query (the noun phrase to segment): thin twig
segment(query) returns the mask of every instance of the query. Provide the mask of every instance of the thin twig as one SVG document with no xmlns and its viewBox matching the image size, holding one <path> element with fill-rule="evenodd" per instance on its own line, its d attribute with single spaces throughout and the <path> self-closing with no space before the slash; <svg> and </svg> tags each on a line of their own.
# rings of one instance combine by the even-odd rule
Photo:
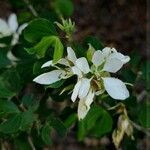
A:
<svg viewBox="0 0 150 150">
<path fill-rule="evenodd" d="M 38 13 L 37 12 L 34 8 L 30 3 L 29 0 L 24 0 L 24 1 L 27 5 L 31 12 L 35 17 L 38 17 Z"/>
<path fill-rule="evenodd" d="M 148 129 L 142 127 L 134 122 L 130 120 L 133 126 L 138 130 L 144 133 L 149 137 L 150 137 L 150 131 L 148 131 Z"/>
<path fill-rule="evenodd" d="M 32 150 L 36 150 L 36 149 L 33 143 L 31 136 L 29 134 L 28 139 L 28 141 L 32 149 Z"/>
</svg>

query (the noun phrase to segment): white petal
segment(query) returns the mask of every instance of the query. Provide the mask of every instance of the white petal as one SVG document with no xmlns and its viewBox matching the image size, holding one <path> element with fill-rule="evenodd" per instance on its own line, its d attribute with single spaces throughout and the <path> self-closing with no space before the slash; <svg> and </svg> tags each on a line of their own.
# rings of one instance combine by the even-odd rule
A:
<svg viewBox="0 0 150 150">
<path fill-rule="evenodd" d="M 16 31 L 18 27 L 18 23 L 16 14 L 11 14 L 8 19 L 8 24 L 10 28 L 13 32 L 17 32 Z"/>
<path fill-rule="evenodd" d="M 74 103 L 77 98 L 81 84 L 81 80 L 79 80 L 76 84 L 73 90 L 73 92 L 71 96 L 71 99 Z"/>
<path fill-rule="evenodd" d="M 48 85 L 56 82 L 60 80 L 61 80 L 61 76 L 60 78 L 61 74 L 65 73 L 64 72 L 63 70 L 53 70 L 53 71 L 46 73 L 43 74 L 35 78 L 33 81 L 38 83 L 41 84 Z"/>
<path fill-rule="evenodd" d="M 76 65 L 82 72 L 86 74 L 90 72 L 89 64 L 88 63 L 86 58 L 84 57 L 80 57 L 82 58 L 77 59 L 75 63 L 75 67 Z"/>
<path fill-rule="evenodd" d="M 90 107 L 91 103 L 93 102 L 94 96 L 95 95 L 93 91 L 91 90 L 93 89 L 91 89 L 88 94 L 86 98 L 85 99 L 85 104 Z"/>
<path fill-rule="evenodd" d="M 104 61 L 104 57 L 102 51 L 98 50 L 94 52 L 92 59 L 92 63 L 97 67 L 101 65 Z"/>
<path fill-rule="evenodd" d="M 18 61 L 19 59 L 13 55 L 14 54 L 10 51 L 8 51 L 7 56 L 8 59 L 12 61 Z"/>
<path fill-rule="evenodd" d="M 82 99 L 87 96 L 88 93 L 90 88 L 90 83 L 91 79 L 83 78 L 81 82 L 81 84 L 79 92 L 79 98 Z"/>
<path fill-rule="evenodd" d="M 123 62 L 120 60 L 116 58 L 108 58 L 105 63 L 103 69 L 105 71 L 107 71 L 111 73 L 114 73 L 121 69 L 122 65 L 123 67 Z"/>
<path fill-rule="evenodd" d="M 70 65 L 67 59 L 63 58 L 61 58 L 58 62 L 58 63 L 69 67 Z"/>
<path fill-rule="evenodd" d="M 109 56 L 112 58 L 116 58 L 122 61 L 123 63 L 124 64 L 130 61 L 130 57 L 128 56 L 126 56 L 120 53 L 116 52 L 113 53 Z"/>
<path fill-rule="evenodd" d="M 84 119 L 88 112 L 90 108 L 91 107 L 87 107 L 85 103 L 85 102 L 84 98 L 82 101 L 82 98 L 79 102 L 78 107 L 78 118 L 79 120 Z"/>
<path fill-rule="evenodd" d="M 12 38 L 11 45 L 13 46 L 17 44 L 19 40 L 19 34 L 18 33 L 14 33 Z"/>
<path fill-rule="evenodd" d="M 22 24 L 18 29 L 18 34 L 20 35 L 25 28 L 26 28 L 28 24 L 26 23 Z"/>
<path fill-rule="evenodd" d="M 43 68 L 48 67 L 53 65 L 53 61 L 51 60 L 49 61 L 48 61 L 41 66 L 41 68 Z"/>
<path fill-rule="evenodd" d="M 106 48 L 102 49 L 102 52 L 105 58 L 109 56 L 111 53 L 111 48 L 109 47 L 104 47 Z"/>
<path fill-rule="evenodd" d="M 103 78 L 104 84 L 104 86 L 107 92 L 112 98 L 120 100 L 124 100 L 129 97 L 129 92 L 126 87 L 126 86 L 121 80 L 114 78 L 109 77 L 107 78 Z"/>
<path fill-rule="evenodd" d="M 11 35 L 11 32 L 8 25 L 5 20 L 1 19 L 0 20 L 0 37 L 7 36 Z"/>
<path fill-rule="evenodd" d="M 71 47 L 67 47 L 67 51 L 68 55 L 67 56 L 68 60 L 69 60 L 74 63 L 75 63 L 75 62 L 77 59 L 76 55 L 74 51 Z"/>
<path fill-rule="evenodd" d="M 81 70 L 75 66 L 74 66 L 72 67 L 71 67 L 73 74 L 77 75 L 80 79 L 82 76 L 83 76 Z"/>
</svg>

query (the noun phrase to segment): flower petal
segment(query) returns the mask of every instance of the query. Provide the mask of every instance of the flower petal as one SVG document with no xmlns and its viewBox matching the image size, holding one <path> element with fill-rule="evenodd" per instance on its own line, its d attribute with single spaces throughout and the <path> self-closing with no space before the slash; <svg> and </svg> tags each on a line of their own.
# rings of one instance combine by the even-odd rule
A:
<svg viewBox="0 0 150 150">
<path fill-rule="evenodd" d="M 81 80 L 79 80 L 76 84 L 73 90 L 73 92 L 71 96 L 71 99 L 74 103 L 77 98 L 80 88 L 81 84 Z"/>
<path fill-rule="evenodd" d="M 1 19 L 0 20 L 0 37 L 7 36 L 11 35 L 11 32 L 8 25 L 5 20 Z"/>
<path fill-rule="evenodd" d="M 80 69 L 75 66 L 71 67 L 73 74 L 77 75 L 80 79 L 82 77 L 82 73 Z"/>
<path fill-rule="evenodd" d="M 10 28 L 13 32 L 17 32 L 16 31 L 18 27 L 18 23 L 16 14 L 11 14 L 8 19 L 8 24 Z"/>
<path fill-rule="evenodd" d="M 14 33 L 13 36 L 11 43 L 12 46 L 16 45 L 18 43 L 19 39 L 19 34 L 18 33 Z"/>
<path fill-rule="evenodd" d="M 88 112 L 90 108 L 91 107 L 87 107 L 85 103 L 85 101 L 86 100 L 82 99 L 79 101 L 78 108 L 78 118 L 79 120 L 84 119 Z"/>
<path fill-rule="evenodd" d="M 67 56 L 68 60 L 69 60 L 74 63 L 75 63 L 75 62 L 77 59 L 76 55 L 74 51 L 71 47 L 67 47 L 67 51 L 68 55 Z"/>
<path fill-rule="evenodd" d="M 120 80 L 115 78 L 107 77 L 108 78 L 103 78 L 104 84 L 104 86 L 107 92 L 112 98 L 120 100 L 124 100 L 129 97 L 129 91 L 127 89 L 125 84 Z"/>
<path fill-rule="evenodd" d="M 98 50 L 94 52 L 92 59 L 92 63 L 97 67 L 101 65 L 104 61 L 104 57 L 102 51 Z"/>
<path fill-rule="evenodd" d="M 28 24 L 26 23 L 23 24 L 19 26 L 21 27 L 18 28 L 18 32 L 16 32 L 20 35 L 25 28 L 26 28 Z"/>
<path fill-rule="evenodd" d="M 120 53 L 116 52 L 112 53 L 110 56 L 111 58 L 115 58 L 121 60 L 123 63 L 124 64 L 130 61 L 130 57 L 128 56 L 126 56 Z"/>
<path fill-rule="evenodd" d="M 13 51 L 8 51 L 7 54 L 7 58 L 12 61 L 19 61 L 19 59 L 15 56 L 14 55 L 12 52 Z"/>
<path fill-rule="evenodd" d="M 90 106 L 93 101 L 95 93 L 91 90 L 93 89 L 91 89 L 88 94 L 86 98 L 85 99 L 85 103 L 89 108 Z"/>
<path fill-rule="evenodd" d="M 82 72 L 86 74 L 90 72 L 89 64 L 88 63 L 86 58 L 84 57 L 80 57 L 82 58 L 77 59 L 75 63 L 75 67 L 76 65 Z"/>
<path fill-rule="evenodd" d="M 53 66 L 53 61 L 51 60 L 49 61 L 48 61 L 41 66 L 41 68 L 50 67 L 48 66 Z"/>
<path fill-rule="evenodd" d="M 106 58 L 107 57 L 111 54 L 111 48 L 109 47 L 104 47 L 106 48 L 102 49 L 103 56 Z"/>
<path fill-rule="evenodd" d="M 63 66 L 68 66 L 69 68 L 70 65 L 67 59 L 63 58 L 61 58 L 58 62 L 58 64 L 65 65 Z"/>
<path fill-rule="evenodd" d="M 121 69 L 122 65 L 123 67 L 123 62 L 120 60 L 116 58 L 108 58 L 105 63 L 103 69 L 105 71 L 107 71 L 111 73 L 114 73 Z"/>
<path fill-rule="evenodd" d="M 61 74 L 62 74 L 66 73 L 62 70 L 53 70 L 53 71 L 46 73 L 45 73 L 41 75 L 40 75 L 33 80 L 33 81 L 38 83 L 41 84 L 48 85 L 56 82 L 60 80 L 61 80 L 61 76 L 60 78 Z"/>
<path fill-rule="evenodd" d="M 87 96 L 88 93 L 90 88 L 90 83 L 91 79 L 83 78 L 82 77 L 81 84 L 79 92 L 79 98 L 82 99 Z"/>
</svg>

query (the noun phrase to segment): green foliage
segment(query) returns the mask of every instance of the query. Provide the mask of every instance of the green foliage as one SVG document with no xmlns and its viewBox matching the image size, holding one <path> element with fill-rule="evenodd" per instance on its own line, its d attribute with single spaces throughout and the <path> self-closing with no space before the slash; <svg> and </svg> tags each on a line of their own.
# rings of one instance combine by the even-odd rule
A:
<svg viewBox="0 0 150 150">
<path fill-rule="evenodd" d="M 12 68 L 12 69 L 6 71 L 0 75 L 0 98 L 10 98 L 16 95 L 21 89 L 21 79 L 17 71 L 16 70 Z"/>
<path fill-rule="evenodd" d="M 58 118 L 51 116 L 48 118 L 48 121 L 51 127 L 55 129 L 59 135 L 59 136 L 64 137 L 66 135 L 67 129 L 62 121 Z"/>
<path fill-rule="evenodd" d="M 44 144 L 51 145 L 52 144 L 51 137 L 51 126 L 50 128 L 49 124 L 45 124 L 42 129 L 41 134 L 42 140 L 46 143 Z"/>
<path fill-rule="evenodd" d="M 150 110 L 150 105 L 148 104 L 144 104 L 141 109 L 139 115 L 139 120 L 142 126 L 146 128 L 150 128 L 150 116 L 149 118 Z"/>
<path fill-rule="evenodd" d="M 11 117 L 6 121 L 0 124 L 0 132 L 7 134 L 12 134 L 17 132 L 17 130 L 18 132 L 21 125 L 22 119 L 20 114 L 16 114 Z"/>
<path fill-rule="evenodd" d="M 0 99 L 0 116 L 3 116 L 9 114 L 19 113 L 20 112 L 18 108 L 12 101 L 4 100 Z"/>
<path fill-rule="evenodd" d="M 69 79 L 63 79 L 50 85 L 44 86 L 40 86 L 32 81 L 36 76 L 44 72 L 48 72 L 56 68 L 62 67 L 62 69 L 66 69 L 63 65 L 55 66 L 62 57 L 67 55 L 65 51 L 67 46 L 71 46 L 77 55 L 77 58 L 86 57 L 90 63 L 95 50 L 102 50 L 104 47 L 103 43 L 97 38 L 93 36 L 84 37 L 83 44 L 73 39 L 73 34 L 75 30 L 75 23 L 70 19 L 74 11 L 73 0 L 55 0 L 51 3 L 53 7 L 51 10 L 48 0 L 41 1 L 39 0 L 31 0 L 33 6 L 38 13 L 39 16 L 44 18 L 35 18 L 23 1 L 10 1 L 15 11 L 20 13 L 18 14 L 18 19 L 19 25 L 28 21 L 28 25 L 24 30 L 22 35 L 21 33 L 17 45 L 11 45 L 12 35 L 7 37 L 0 38 L 0 44 L 4 44 L 7 46 L 0 49 L 0 139 L 9 142 L 13 145 L 13 149 L 20 150 L 32 150 L 29 140 L 30 137 L 36 149 L 43 149 L 47 145 L 49 146 L 53 144 L 53 136 L 64 138 L 69 132 L 77 134 L 78 141 L 83 141 L 87 136 L 96 138 L 99 140 L 102 136 L 106 136 L 110 139 L 112 132 L 117 126 L 117 118 L 120 110 L 110 110 L 106 108 L 115 106 L 119 102 L 113 100 L 105 94 L 99 96 L 95 100 L 88 113 L 84 119 L 79 121 L 77 115 L 77 102 L 71 103 L 70 94 L 74 88 L 74 84 L 77 80 L 76 76 L 73 76 Z M 148 93 L 150 89 L 149 82 L 150 71 L 149 70 L 150 62 L 143 59 L 139 52 L 134 50 L 130 55 L 131 59 L 129 64 L 117 74 L 126 81 L 133 84 L 133 86 L 126 85 L 130 92 L 130 98 L 122 102 L 126 107 L 128 115 L 130 116 L 132 121 L 138 123 L 145 132 L 150 129 L 150 121 L 149 117 L 150 111 L 150 107 L 149 103 L 145 102 L 148 98 Z M 124 149 L 134 149 L 137 147 L 137 143 L 145 133 L 135 130 L 134 136 L 136 141 L 132 141 L 125 137 L 121 147 Z M 41 69 L 42 64 L 50 60 L 53 60 L 54 66 Z M 6 54 L 11 51 L 11 53 L 19 59 L 17 61 L 11 60 Z M 57 32 L 55 26 L 57 25 L 62 31 Z M 83 76 L 88 78 L 90 76 L 91 72 Z M 71 67 L 66 68 L 70 71 Z"/>
<path fill-rule="evenodd" d="M 32 48 L 26 49 L 28 53 L 32 54 L 36 54 L 38 58 L 42 58 L 44 57 L 47 50 L 50 46 L 54 47 L 54 51 L 53 58 L 54 63 L 56 62 L 62 57 L 63 53 L 63 46 L 60 40 L 57 36 L 50 36 L 46 37 L 43 37 L 41 41 L 35 46 Z"/>
<path fill-rule="evenodd" d="M 57 34 L 56 30 L 54 26 L 51 22 L 47 20 L 42 18 L 37 18 L 39 19 L 36 19 L 30 22 L 29 24 L 24 31 L 24 37 L 27 41 L 32 42 L 36 42 L 43 38 L 43 37 L 53 35 L 57 35 Z"/>
<path fill-rule="evenodd" d="M 113 122 L 111 117 L 107 111 L 106 111 L 102 108 L 98 106 L 94 105 L 93 105 L 85 118 L 78 123 L 78 140 L 81 141 L 89 134 L 91 134 L 96 137 L 100 137 L 105 134 L 111 131 L 112 129 L 112 122 Z"/>
<path fill-rule="evenodd" d="M 1 49 L 0 50 L 0 69 L 5 67 L 11 64 L 10 60 L 8 59 L 5 51 Z"/>
<path fill-rule="evenodd" d="M 31 128 L 33 123 L 36 119 L 36 117 L 32 111 L 30 110 L 23 112 L 21 116 L 22 118 L 21 126 L 21 130 L 25 131 L 30 129 Z"/>
</svg>

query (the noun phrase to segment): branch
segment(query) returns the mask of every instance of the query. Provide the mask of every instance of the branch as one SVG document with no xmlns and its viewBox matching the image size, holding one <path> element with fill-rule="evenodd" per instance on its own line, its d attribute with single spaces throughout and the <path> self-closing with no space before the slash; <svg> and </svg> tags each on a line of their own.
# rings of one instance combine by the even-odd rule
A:
<svg viewBox="0 0 150 150">
<path fill-rule="evenodd" d="M 29 134 L 28 139 L 28 141 L 32 149 L 32 150 L 36 150 L 36 149 L 33 143 L 31 136 Z"/>
<path fill-rule="evenodd" d="M 30 3 L 29 0 L 24 0 L 24 1 L 27 5 L 31 12 L 35 17 L 38 17 L 38 14 L 34 8 Z"/>
<path fill-rule="evenodd" d="M 138 130 L 144 133 L 149 137 L 150 137 L 150 131 L 148 131 L 148 129 L 142 127 L 134 122 L 130 120 L 133 126 Z"/>
</svg>

